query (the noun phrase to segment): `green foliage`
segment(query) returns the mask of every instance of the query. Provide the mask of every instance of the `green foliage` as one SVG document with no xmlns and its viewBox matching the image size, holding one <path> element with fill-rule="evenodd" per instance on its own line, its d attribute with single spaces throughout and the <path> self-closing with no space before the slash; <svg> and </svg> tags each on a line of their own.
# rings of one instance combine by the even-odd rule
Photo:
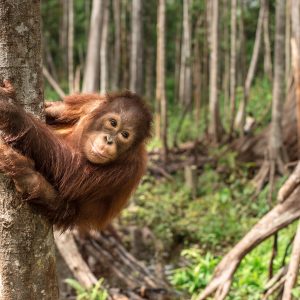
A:
<svg viewBox="0 0 300 300">
<path fill-rule="evenodd" d="M 266 200 L 267 190 L 264 190 L 264 195 L 252 201 L 254 189 L 249 180 L 248 176 L 250 165 L 241 165 L 236 160 L 236 153 L 229 151 L 225 147 L 218 150 L 209 149 L 212 160 L 218 162 L 205 165 L 198 179 L 197 199 L 193 199 L 190 191 L 185 187 L 182 173 L 175 175 L 173 181 L 157 180 L 151 177 L 146 177 L 140 186 L 130 207 L 123 213 L 124 221 L 140 226 L 149 226 L 160 239 L 164 240 L 166 247 L 172 245 L 175 241 L 184 240 L 186 244 L 193 242 L 201 243 L 201 249 L 208 249 L 215 251 L 223 251 L 238 240 L 258 218 L 267 212 L 269 208 Z"/>
<path fill-rule="evenodd" d="M 71 286 L 76 292 L 77 296 L 76 299 L 79 300 L 107 300 L 108 298 L 108 293 L 104 287 L 103 288 L 103 283 L 104 279 L 100 278 L 98 281 L 94 286 L 88 289 L 85 288 L 81 286 L 79 282 L 73 279 L 67 279 L 65 280 L 67 284 Z"/>
<path fill-rule="evenodd" d="M 247 255 L 242 262 L 235 275 L 230 293 L 228 299 L 233 300 L 257 300 L 261 299 L 261 295 L 268 279 L 268 267 L 273 241 L 271 237 Z M 199 249 L 191 248 L 183 251 L 182 254 L 185 260 L 185 266 L 174 270 L 173 274 L 170 277 L 170 281 L 174 287 L 189 294 L 198 294 L 207 284 L 211 278 L 214 270 L 221 257 L 217 257 L 208 252 L 204 255 Z M 287 245 L 294 235 L 295 229 L 294 225 L 280 232 L 278 239 L 279 250 L 274 262 L 274 274 L 282 267 L 283 260 L 286 250 Z M 300 288 L 295 288 L 293 292 L 297 300 L 300 290 Z"/>
<path fill-rule="evenodd" d="M 207 285 L 212 275 L 212 273 L 217 264 L 220 259 L 214 258 L 212 254 L 208 252 L 204 256 L 200 254 L 199 249 L 191 248 L 182 251 L 181 256 L 188 262 L 186 266 L 176 269 L 170 277 L 171 284 L 179 290 L 188 292 L 189 294 L 193 294 L 202 289 Z"/>
</svg>

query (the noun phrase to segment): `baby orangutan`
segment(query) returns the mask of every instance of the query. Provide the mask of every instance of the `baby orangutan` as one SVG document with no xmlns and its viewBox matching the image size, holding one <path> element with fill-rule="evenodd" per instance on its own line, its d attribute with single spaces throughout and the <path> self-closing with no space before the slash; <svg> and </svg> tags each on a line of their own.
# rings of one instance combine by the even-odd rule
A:
<svg viewBox="0 0 300 300">
<path fill-rule="evenodd" d="M 143 101 L 135 94 L 128 92 L 110 95 L 84 94 L 72 95 L 65 98 L 64 102 L 56 104 L 52 103 L 47 105 L 46 110 L 47 125 L 28 113 L 24 109 L 17 105 L 11 84 L 6 80 L 0 91 L 0 128 L 3 140 L 0 144 L 0 169 L 13 179 L 18 190 L 32 203 L 42 207 L 42 212 L 59 228 L 63 230 L 75 226 L 84 231 L 92 228 L 100 229 L 106 226 L 112 218 L 118 215 L 137 186 L 146 168 L 146 157 L 145 144 L 151 133 L 152 115 Z"/>
</svg>

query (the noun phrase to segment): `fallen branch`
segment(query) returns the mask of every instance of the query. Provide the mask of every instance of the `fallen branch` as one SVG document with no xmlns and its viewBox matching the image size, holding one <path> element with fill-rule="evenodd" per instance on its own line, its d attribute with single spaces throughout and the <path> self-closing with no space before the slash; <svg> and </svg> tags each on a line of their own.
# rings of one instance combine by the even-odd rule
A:
<svg viewBox="0 0 300 300">
<path fill-rule="evenodd" d="M 83 287 L 88 288 L 92 287 L 98 281 L 86 263 L 83 259 L 78 249 L 73 236 L 72 232 L 68 232 L 60 233 L 56 231 L 54 232 L 55 242 L 57 247 L 61 255 L 72 272 L 74 276 Z"/>
<path fill-rule="evenodd" d="M 124 287 L 124 291 L 122 288 L 122 295 L 129 295 L 128 292 L 133 292 L 137 295 L 135 296 L 144 298 L 145 295 L 147 299 L 169 299 L 170 291 L 167 283 L 160 279 L 149 271 L 145 266 L 131 255 L 124 247 L 121 242 L 108 232 L 105 231 L 101 233 L 95 232 L 91 232 L 90 235 L 84 238 L 75 233 L 76 240 L 80 245 L 80 246 L 87 255 L 93 257 L 104 269 L 108 269 L 114 275 L 113 277 L 118 280 L 119 286 Z M 177 298 L 173 295 L 172 300 Z M 130 296 L 129 299 L 135 299 Z M 154 296 L 149 297 L 150 294 Z"/>
</svg>

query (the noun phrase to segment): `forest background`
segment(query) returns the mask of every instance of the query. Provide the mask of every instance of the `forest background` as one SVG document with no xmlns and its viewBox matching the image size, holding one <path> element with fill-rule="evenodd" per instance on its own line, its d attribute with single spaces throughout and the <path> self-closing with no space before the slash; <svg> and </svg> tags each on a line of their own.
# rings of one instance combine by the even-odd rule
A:
<svg viewBox="0 0 300 300">
<path fill-rule="evenodd" d="M 149 271 L 168 283 L 173 293 L 181 299 L 194 297 L 208 285 L 219 261 L 246 233 L 261 218 L 276 205 L 278 191 L 297 163 L 299 129 L 296 112 L 300 102 L 297 97 L 300 33 L 298 0 L 148 0 L 74 0 L 42 0 L 43 54 L 46 99 L 55 100 L 74 92 L 102 92 L 129 89 L 142 95 L 151 107 L 155 116 L 153 138 L 148 146 L 149 164 L 147 173 L 131 202 L 114 227 L 127 250 L 137 259 L 144 262 Z M 261 299 L 262 293 L 273 299 L 282 299 L 289 259 L 297 226 L 292 225 L 279 232 L 272 232 L 272 236 L 245 257 L 234 278 L 228 299 Z M 95 274 L 105 277 L 106 288 L 114 286 L 112 278 L 97 270 Z M 297 300 L 300 296 L 300 287 L 296 286 L 291 292 Z M 71 281 L 79 293 L 86 293 Z"/>
</svg>

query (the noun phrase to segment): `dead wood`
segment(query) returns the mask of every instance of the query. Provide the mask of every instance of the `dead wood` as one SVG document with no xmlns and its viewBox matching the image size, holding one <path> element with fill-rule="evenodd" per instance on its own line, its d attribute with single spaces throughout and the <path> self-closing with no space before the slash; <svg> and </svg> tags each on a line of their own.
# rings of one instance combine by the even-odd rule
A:
<svg viewBox="0 0 300 300">
<path fill-rule="evenodd" d="M 107 231 L 100 233 L 94 232 L 84 238 L 75 233 L 76 240 L 82 249 L 82 251 L 92 258 L 103 268 L 110 271 L 113 277 L 117 278 L 119 284 L 122 288 L 122 295 L 128 295 L 129 291 L 133 292 L 140 297 L 150 299 L 169 299 L 170 295 L 170 291 L 167 283 L 160 279 L 149 271 L 146 266 L 132 256 L 125 248 L 119 240 L 108 232 Z M 135 298 L 129 297 L 130 300 Z"/>
<path fill-rule="evenodd" d="M 85 288 L 90 288 L 98 281 L 86 263 L 83 259 L 78 249 L 73 236 L 72 232 L 69 231 L 62 233 L 55 231 L 54 233 L 56 245 L 61 255 L 72 272 L 77 281 Z"/>
</svg>

